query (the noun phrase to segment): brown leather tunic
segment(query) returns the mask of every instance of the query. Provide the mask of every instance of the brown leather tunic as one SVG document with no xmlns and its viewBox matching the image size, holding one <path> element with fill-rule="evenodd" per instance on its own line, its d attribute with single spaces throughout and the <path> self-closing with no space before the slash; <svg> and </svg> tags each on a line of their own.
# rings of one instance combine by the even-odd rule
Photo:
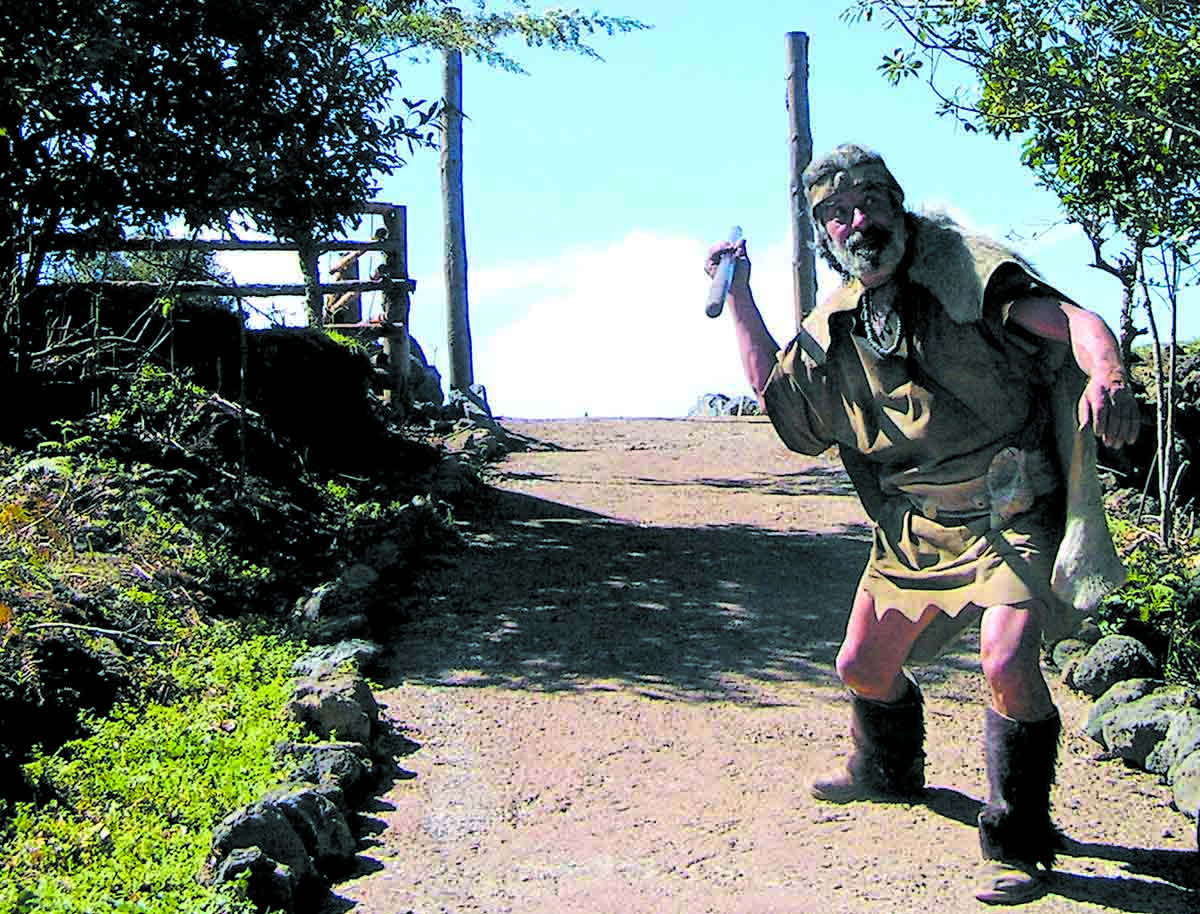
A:
<svg viewBox="0 0 1200 914">
<path fill-rule="evenodd" d="M 860 318 L 862 286 L 845 284 L 804 325 L 825 351 L 824 363 L 808 354 L 799 337 L 783 351 L 764 394 L 767 411 L 785 445 L 802 453 L 817 454 L 836 444 L 874 527 L 872 551 L 859 585 L 873 596 L 878 615 L 894 608 L 915 621 L 932 604 L 942 612 L 914 650 L 915 660 L 934 653 L 989 606 L 1036 602 L 1053 612 L 1062 605 L 1049 586 L 1064 523 L 1062 482 L 1054 452 L 1050 391 L 1067 347 L 1035 340 L 1006 322 L 1012 301 L 1032 293 L 1060 296 L 1015 255 L 922 219 L 918 224 L 914 255 L 896 290 L 906 334 L 895 354 L 879 354 L 865 338 Z M 998 480 L 1013 453 L 1025 462 L 1024 501 L 996 514 Z M 954 279 L 954 269 L 971 275 Z"/>
</svg>

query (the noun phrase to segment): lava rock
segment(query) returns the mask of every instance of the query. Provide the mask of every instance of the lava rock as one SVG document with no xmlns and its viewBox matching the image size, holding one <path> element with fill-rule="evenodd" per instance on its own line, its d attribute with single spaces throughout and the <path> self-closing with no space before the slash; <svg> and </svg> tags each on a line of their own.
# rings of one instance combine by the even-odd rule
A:
<svg viewBox="0 0 1200 914">
<path fill-rule="evenodd" d="M 284 813 L 269 802 L 260 802 L 237 811 L 226 817 L 214 830 L 213 841 L 214 855 L 223 862 L 237 849 L 254 848 L 275 864 L 285 867 L 292 893 L 303 890 L 318 879 L 317 871 L 304 843 Z M 256 863 L 261 870 L 266 864 Z"/>
<path fill-rule="evenodd" d="M 1193 752 L 1174 769 L 1174 780 L 1172 784 L 1173 802 L 1178 810 L 1194 818 L 1200 819 L 1200 752 Z"/>
<path fill-rule="evenodd" d="M 294 910 L 294 877 L 288 868 L 269 857 L 257 846 L 235 848 L 225 857 L 214 874 L 214 881 L 218 884 L 237 881 L 248 870 L 245 886 L 246 895 L 259 911 L 280 911 L 289 912 Z"/>
<path fill-rule="evenodd" d="M 1170 784 L 1171 773 L 1177 764 L 1195 752 L 1200 752 L 1200 709 L 1188 707 L 1178 710 L 1165 737 L 1153 751 L 1146 760 L 1145 766 L 1147 770 L 1165 777 Z"/>
<path fill-rule="evenodd" d="M 320 786 L 337 785 L 353 802 L 363 798 L 370 785 L 374 764 L 362 743 L 343 742 L 293 743 L 286 750 L 299 762 L 294 778 Z"/>
<path fill-rule="evenodd" d="M 1102 726 L 1104 742 L 1111 754 L 1118 756 L 1139 769 L 1147 770 L 1147 759 L 1165 738 L 1175 719 L 1187 704 L 1189 697 L 1184 689 L 1177 687 L 1157 691 L 1132 702 L 1122 705 L 1106 717 Z"/>
<path fill-rule="evenodd" d="M 352 669 L 360 671 L 364 669 L 379 656 L 380 648 L 378 644 L 364 639 L 350 639 L 332 644 L 315 647 L 300 658 L 293 665 L 291 671 L 294 676 L 317 679 L 337 674 L 346 670 L 348 663 Z"/>
<path fill-rule="evenodd" d="M 1149 649 L 1137 639 L 1122 635 L 1110 635 L 1104 637 L 1093 646 L 1074 669 L 1072 683 L 1075 689 L 1093 697 L 1102 695 L 1113 685 L 1121 680 L 1153 677 L 1157 671 L 1157 663 Z"/>
<path fill-rule="evenodd" d="M 313 788 L 302 788 L 293 790 L 265 801 L 283 814 L 301 840 L 316 868 L 323 876 L 334 877 L 346 873 L 353 863 L 356 851 L 356 841 L 343 814 L 329 798 Z"/>
<path fill-rule="evenodd" d="M 1084 729 L 1089 737 L 1107 748 L 1103 734 L 1104 719 L 1122 706 L 1147 696 L 1163 685 L 1163 681 L 1155 679 L 1140 678 L 1123 680 L 1113 685 L 1097 700 L 1090 707 Z"/>
<path fill-rule="evenodd" d="M 316 679 L 302 679 L 296 684 L 290 706 L 293 717 L 308 727 L 321 740 L 337 739 L 367 744 L 371 741 L 372 730 L 379 718 L 380 709 L 366 681 L 356 674 L 348 673 Z"/>
</svg>

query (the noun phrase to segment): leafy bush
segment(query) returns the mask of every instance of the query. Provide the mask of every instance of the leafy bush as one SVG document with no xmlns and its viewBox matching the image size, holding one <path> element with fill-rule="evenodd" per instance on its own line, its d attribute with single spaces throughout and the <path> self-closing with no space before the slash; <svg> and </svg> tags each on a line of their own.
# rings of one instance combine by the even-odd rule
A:
<svg viewBox="0 0 1200 914">
<path fill-rule="evenodd" d="M 236 888 L 207 886 L 201 881 L 214 827 L 224 816 L 287 779 L 276 745 L 297 738 L 297 727 L 284 715 L 291 662 L 303 650 L 289 609 L 313 584 L 334 577 L 351 561 L 371 561 L 382 574 L 371 595 L 382 607 L 381 624 L 396 624 L 396 608 L 413 589 L 415 557 L 455 546 L 458 537 L 441 501 L 424 496 L 425 477 L 402 461 L 390 461 L 391 473 L 322 477 L 258 414 L 148 365 L 89 416 L 57 424 L 58 439 L 39 441 L 34 454 L 0 446 L 0 716 L 8 726 L 0 730 L 0 912 L 237 913 L 251 909 Z"/>
<path fill-rule="evenodd" d="M 251 802 L 286 780 L 285 764 L 275 750 L 279 743 L 299 737 L 299 727 L 285 713 L 291 669 L 301 645 L 270 635 L 250 635 L 230 624 L 204 629 L 165 668 L 178 696 L 168 704 L 124 704 L 108 718 L 90 720 L 91 734 L 25 766 L 45 804 L 19 803 L 3 837 L 3 862 L 0 866 L 0 910 L 62 914 L 217 912 L 233 913 L 254 910 L 234 889 L 209 887 L 199 880 L 210 849 L 213 826 L 229 811 Z"/>
<path fill-rule="evenodd" d="M 1184 583 L 1179 592 L 1174 612 L 1168 621 L 1169 650 L 1165 666 L 1168 677 L 1177 681 L 1194 685 L 1200 684 L 1200 573 L 1196 573 Z"/>
<path fill-rule="evenodd" d="M 1135 635 L 1148 644 L 1159 658 L 1165 677 L 1171 681 L 1195 684 L 1200 683 L 1200 575 L 1195 567 L 1196 556 L 1189 557 L 1178 549 L 1166 549 L 1153 537 L 1143 535 L 1129 551 L 1126 561 L 1129 572 L 1128 582 L 1101 604 L 1097 616 L 1101 629 L 1109 633 L 1125 633 Z"/>
</svg>

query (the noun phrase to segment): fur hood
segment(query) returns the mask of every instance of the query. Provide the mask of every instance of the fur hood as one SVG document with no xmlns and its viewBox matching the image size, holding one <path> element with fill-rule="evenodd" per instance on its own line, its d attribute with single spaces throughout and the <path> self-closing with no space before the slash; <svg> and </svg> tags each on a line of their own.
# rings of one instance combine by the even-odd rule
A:
<svg viewBox="0 0 1200 914">
<path fill-rule="evenodd" d="M 925 287 L 937 298 L 953 321 L 963 323 L 978 321 L 982 315 L 984 292 L 991 277 L 999 267 L 1008 264 L 1016 264 L 1032 276 L 1041 279 L 1037 270 L 1021 256 L 988 237 L 967 232 L 944 213 L 916 215 L 917 228 L 913 242 L 912 258 L 908 271 L 909 279 Z"/>
</svg>

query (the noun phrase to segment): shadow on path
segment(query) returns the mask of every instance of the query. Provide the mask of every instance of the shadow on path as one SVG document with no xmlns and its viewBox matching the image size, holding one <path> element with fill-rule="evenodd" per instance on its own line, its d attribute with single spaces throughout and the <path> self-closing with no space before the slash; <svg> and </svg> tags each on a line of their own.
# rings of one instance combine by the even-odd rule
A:
<svg viewBox="0 0 1200 914">
<path fill-rule="evenodd" d="M 1191 851 L 1133 847 L 1080 841 L 1065 835 L 1059 853 L 1058 869 L 1052 875 L 1049 894 L 1081 902 L 1138 914 L 1176 914 L 1184 910 L 1200 910 L 1200 875 L 1196 870 L 1197 855 Z M 935 814 L 973 828 L 977 826 L 977 816 L 983 805 L 981 801 L 951 788 L 931 787 L 927 792 L 924 805 Z M 1064 871 L 1070 861 L 1087 859 L 1117 862 L 1131 875 L 1099 876 Z"/>
<path fill-rule="evenodd" d="M 659 527 L 620 522 L 601 515 L 527 495 L 498 491 L 487 521 L 470 524 L 469 546 L 450 566 L 429 572 L 425 584 L 428 600 L 420 617 L 405 623 L 390 639 L 383 686 L 417 681 L 548 690 L 617 687 L 622 682 L 668 699 L 767 701 L 755 684 L 788 679 L 836 686 L 833 665 L 853 593 L 869 547 L 859 525 L 834 534 L 782 533 L 749 526 Z M 947 655 L 939 666 L 922 668 L 925 681 L 975 663 L 970 652 Z"/>
</svg>

